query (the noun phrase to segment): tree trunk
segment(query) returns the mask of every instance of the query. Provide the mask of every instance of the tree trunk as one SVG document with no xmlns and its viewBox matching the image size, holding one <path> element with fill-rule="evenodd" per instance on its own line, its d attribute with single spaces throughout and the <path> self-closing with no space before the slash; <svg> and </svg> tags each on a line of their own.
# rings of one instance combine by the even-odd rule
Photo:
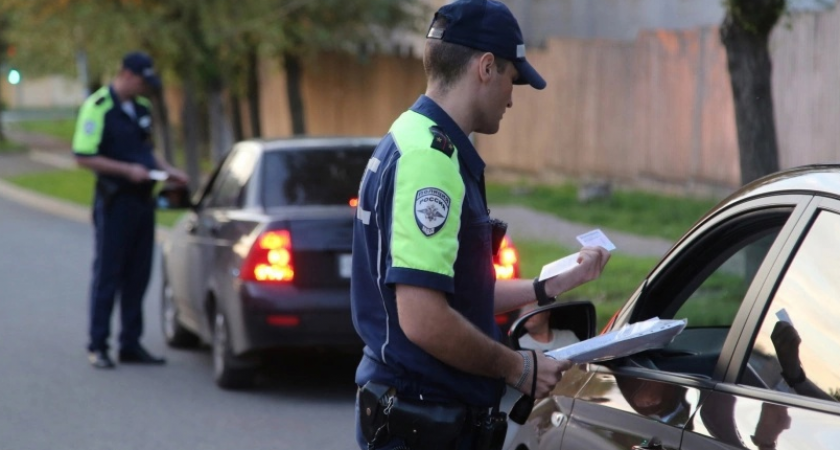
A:
<svg viewBox="0 0 840 450">
<path fill-rule="evenodd" d="M 163 153 L 165 160 L 171 164 L 174 164 L 174 154 L 172 146 L 171 128 L 168 116 L 168 109 L 162 91 L 160 90 L 155 92 L 153 99 L 153 111 L 156 117 L 154 123 L 156 124 L 155 128 L 158 140 L 161 144 L 163 148 Z"/>
<path fill-rule="evenodd" d="M 299 58 L 288 53 L 284 55 L 284 67 L 287 79 L 287 93 L 292 124 L 292 135 L 302 135 L 306 133 L 305 118 L 305 114 L 301 91 L 301 84 L 302 70 Z"/>
<path fill-rule="evenodd" d="M 249 111 L 249 115 L 251 130 L 251 137 L 256 138 L 262 137 L 261 126 L 260 101 L 259 66 L 258 55 L 255 46 L 248 56 L 247 79 L 247 100 Z"/>
<path fill-rule="evenodd" d="M 220 162 L 233 143 L 232 132 L 229 119 L 226 112 L 221 88 L 216 87 L 209 93 L 208 104 L 208 120 L 210 140 L 211 156 L 214 163 Z"/>
<path fill-rule="evenodd" d="M 721 37 L 726 50 L 734 103 L 740 159 L 741 183 L 745 184 L 760 177 L 779 170 L 779 162 L 772 93 L 772 65 L 768 45 L 770 30 L 748 31 L 740 21 L 734 20 L 730 12 L 721 27 Z"/>
<path fill-rule="evenodd" d="M 186 164 L 186 170 L 191 182 L 190 188 L 195 190 L 199 184 L 201 174 L 200 170 L 199 143 L 200 124 L 198 103 L 196 97 L 195 89 L 191 83 L 188 82 L 184 84 L 184 100 L 182 112 L 182 122 L 184 141 L 184 145 Z"/>
<path fill-rule="evenodd" d="M 235 142 L 245 139 L 244 134 L 243 117 L 241 113 L 241 100 L 239 96 L 234 93 L 230 93 L 229 100 L 231 107 L 231 114 L 233 138 Z"/>
</svg>

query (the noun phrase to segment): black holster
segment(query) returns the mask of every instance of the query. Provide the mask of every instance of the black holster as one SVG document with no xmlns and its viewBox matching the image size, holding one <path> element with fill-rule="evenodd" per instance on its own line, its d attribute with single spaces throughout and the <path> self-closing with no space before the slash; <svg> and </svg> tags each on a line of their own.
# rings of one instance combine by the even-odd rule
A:
<svg viewBox="0 0 840 450">
<path fill-rule="evenodd" d="M 120 192 L 121 188 L 120 184 L 114 181 L 99 177 L 97 178 L 95 187 L 97 194 L 102 200 L 104 208 L 108 209 Z"/>
<path fill-rule="evenodd" d="M 401 437 L 412 450 L 454 449 L 462 433 L 467 420 L 467 410 L 465 405 L 434 403 L 417 400 L 395 397 L 388 416 L 388 429 L 391 435 Z"/>
<path fill-rule="evenodd" d="M 374 448 L 387 442 L 393 437 L 401 438 L 411 450 L 448 450 L 456 448 L 461 438 L 468 433 L 474 434 L 475 438 L 473 448 L 477 450 L 501 450 L 505 439 L 507 427 L 506 414 L 499 412 L 488 415 L 485 409 L 482 414 L 478 414 L 464 405 L 447 403 L 438 403 L 398 397 L 391 387 L 369 382 L 358 391 L 359 409 L 359 422 L 363 436 L 371 444 L 369 448 Z M 464 430 L 469 426 L 472 430 Z"/>
<path fill-rule="evenodd" d="M 496 255 L 498 253 L 507 230 L 508 224 L 505 222 L 491 217 L 490 221 L 492 236 L 492 255 Z"/>
</svg>

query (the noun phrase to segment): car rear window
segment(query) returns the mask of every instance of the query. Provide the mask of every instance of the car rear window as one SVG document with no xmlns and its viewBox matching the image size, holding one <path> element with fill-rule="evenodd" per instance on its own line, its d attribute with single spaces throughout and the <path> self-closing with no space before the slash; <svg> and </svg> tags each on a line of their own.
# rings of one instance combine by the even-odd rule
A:
<svg viewBox="0 0 840 450">
<path fill-rule="evenodd" d="M 265 153 L 264 170 L 263 198 L 266 208 L 283 206 L 322 205 L 349 205 L 350 200 L 357 196 L 360 181 L 374 147 L 335 147 L 326 149 L 307 149 L 295 151 L 275 151 Z"/>
</svg>

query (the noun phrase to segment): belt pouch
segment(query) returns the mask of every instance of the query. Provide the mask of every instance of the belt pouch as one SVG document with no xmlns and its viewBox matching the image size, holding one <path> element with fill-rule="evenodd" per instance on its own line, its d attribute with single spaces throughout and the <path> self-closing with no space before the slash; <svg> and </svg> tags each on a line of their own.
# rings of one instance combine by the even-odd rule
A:
<svg viewBox="0 0 840 450">
<path fill-rule="evenodd" d="M 367 442 L 372 442 L 376 437 L 376 432 L 386 423 L 387 418 L 384 412 L 385 407 L 390 399 L 388 392 L 390 387 L 372 382 L 368 382 L 358 391 L 359 415 L 359 422 L 362 433 Z"/>
<path fill-rule="evenodd" d="M 106 208 L 110 206 L 110 205 L 121 190 L 121 186 L 117 182 L 100 178 L 98 178 L 96 182 L 96 190 L 98 194 L 102 199 L 103 203 Z"/>
<path fill-rule="evenodd" d="M 466 420 L 467 410 L 463 405 L 434 403 L 395 397 L 389 413 L 388 422 L 389 431 L 391 435 L 403 438 L 412 450 L 441 450 L 453 448 L 462 432 Z"/>
<path fill-rule="evenodd" d="M 507 415 L 503 412 L 496 412 L 488 416 L 475 424 L 477 429 L 476 436 L 476 443 L 474 447 L 477 450 L 501 450 L 505 441 L 507 429 Z"/>
</svg>

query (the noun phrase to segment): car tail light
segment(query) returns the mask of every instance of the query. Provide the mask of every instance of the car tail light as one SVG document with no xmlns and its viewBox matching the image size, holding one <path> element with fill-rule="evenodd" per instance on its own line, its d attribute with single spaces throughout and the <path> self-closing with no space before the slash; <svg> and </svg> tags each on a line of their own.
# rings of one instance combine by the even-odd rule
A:
<svg viewBox="0 0 840 450">
<path fill-rule="evenodd" d="M 294 268 L 292 258 L 291 236 L 288 230 L 272 230 L 261 233 L 251 248 L 240 270 L 240 278 L 246 281 L 269 282 L 291 282 L 294 278 Z"/>
<path fill-rule="evenodd" d="M 503 239 L 498 252 L 494 257 L 494 264 L 497 280 L 513 279 L 519 277 L 519 268 L 518 253 L 509 238 L 506 235 Z"/>
<path fill-rule="evenodd" d="M 495 321 L 497 325 L 502 326 L 507 325 L 510 321 L 510 317 L 506 314 L 497 314 L 499 315 L 495 315 Z"/>
<path fill-rule="evenodd" d="M 349 206 L 353 207 L 357 207 L 358 205 L 358 198 L 354 198 L 356 197 L 349 199 Z"/>
</svg>

